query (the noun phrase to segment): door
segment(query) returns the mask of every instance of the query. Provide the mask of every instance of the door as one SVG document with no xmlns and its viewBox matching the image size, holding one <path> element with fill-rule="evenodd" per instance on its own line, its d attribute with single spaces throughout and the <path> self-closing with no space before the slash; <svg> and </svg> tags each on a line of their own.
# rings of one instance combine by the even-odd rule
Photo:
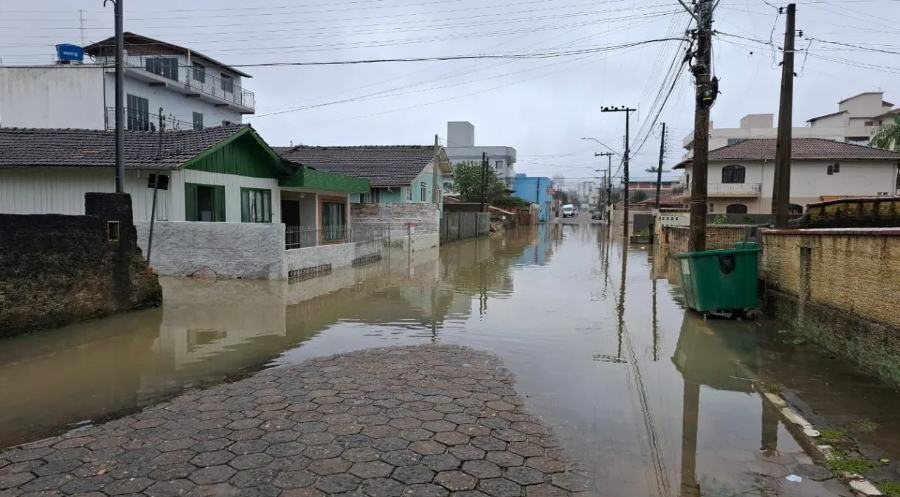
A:
<svg viewBox="0 0 900 497">
<path fill-rule="evenodd" d="M 281 202 L 281 210 L 282 222 L 287 226 L 301 226 L 300 215 L 300 200 L 282 199 Z"/>
</svg>

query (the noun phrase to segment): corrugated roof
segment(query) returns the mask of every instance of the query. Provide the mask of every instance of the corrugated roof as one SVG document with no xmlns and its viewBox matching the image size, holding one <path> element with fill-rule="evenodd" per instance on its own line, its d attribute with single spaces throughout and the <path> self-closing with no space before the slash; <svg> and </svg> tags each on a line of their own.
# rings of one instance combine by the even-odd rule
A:
<svg viewBox="0 0 900 497">
<path fill-rule="evenodd" d="M 124 32 L 123 37 L 126 49 L 128 45 L 158 45 L 186 53 L 190 50 L 192 58 L 198 57 L 227 69 L 243 77 L 252 78 L 252 76 L 242 71 L 203 54 L 187 48 L 167 42 L 151 38 L 131 32 Z M 93 56 L 100 55 L 106 48 L 115 48 L 115 37 L 111 37 L 84 47 L 85 53 Z"/>
<path fill-rule="evenodd" d="M 390 146 L 306 146 L 302 145 L 293 147 L 273 147 L 285 159 L 318 169 L 369 180 L 371 187 L 393 187 L 408 186 L 434 158 L 435 146 L 404 145 Z"/>
<path fill-rule="evenodd" d="M 115 167 L 115 132 L 111 131 L 78 129 L 26 128 L 0 128 L 0 168 L 39 167 Z M 125 131 L 125 169 L 176 169 L 209 148 L 249 128 L 249 125 L 230 125 L 195 131 L 170 131 L 162 133 L 162 144 L 160 148 L 160 133 L 148 131 Z"/>
</svg>

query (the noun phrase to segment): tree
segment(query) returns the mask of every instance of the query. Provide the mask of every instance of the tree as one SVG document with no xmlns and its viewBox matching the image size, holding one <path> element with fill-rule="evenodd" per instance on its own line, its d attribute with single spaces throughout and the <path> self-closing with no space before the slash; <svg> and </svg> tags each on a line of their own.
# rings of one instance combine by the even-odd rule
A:
<svg viewBox="0 0 900 497">
<path fill-rule="evenodd" d="M 636 190 L 631 196 L 630 201 L 634 203 L 638 203 L 643 201 L 647 199 L 647 193 L 641 190 Z"/>
<path fill-rule="evenodd" d="M 878 148 L 900 152 L 900 116 L 894 118 L 893 122 L 886 125 L 870 139 L 870 145 Z"/>
<path fill-rule="evenodd" d="M 460 195 L 462 201 L 478 203 L 482 201 L 481 185 L 482 173 L 482 167 L 480 163 L 474 162 L 457 163 L 454 167 L 454 188 Z M 506 185 L 497 177 L 496 172 L 488 166 L 487 171 L 485 191 L 487 204 L 506 196 Z"/>
</svg>

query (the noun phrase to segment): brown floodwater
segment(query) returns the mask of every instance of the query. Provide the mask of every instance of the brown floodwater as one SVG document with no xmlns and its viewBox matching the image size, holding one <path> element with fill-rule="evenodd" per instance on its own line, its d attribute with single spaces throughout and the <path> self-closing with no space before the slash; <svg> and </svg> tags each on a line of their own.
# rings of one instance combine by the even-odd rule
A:
<svg viewBox="0 0 900 497">
<path fill-rule="evenodd" d="M 465 345 L 497 354 L 517 377 L 517 386 L 535 413 L 553 426 L 569 456 L 595 481 L 598 493 L 609 495 L 758 495 L 760 483 L 753 469 L 774 452 L 800 455 L 803 451 L 758 394 L 759 381 L 776 385 L 814 421 L 844 427 L 863 427 L 855 434 L 873 455 L 900 459 L 900 396 L 898 392 L 813 347 L 787 344 L 777 323 L 705 320 L 682 307 L 677 289 L 663 279 L 652 279 L 652 256 L 639 247 L 624 248 L 604 227 L 587 225 L 549 225 L 520 229 L 495 238 L 452 243 L 437 249 L 410 254 L 395 252 L 378 263 L 362 268 L 350 268 L 300 283 L 163 279 L 164 306 L 0 341 L 0 447 L 16 444 L 148 406 L 190 388 L 208 386 L 261 369 L 300 362 L 310 357 L 373 347 L 434 342 Z"/>
</svg>

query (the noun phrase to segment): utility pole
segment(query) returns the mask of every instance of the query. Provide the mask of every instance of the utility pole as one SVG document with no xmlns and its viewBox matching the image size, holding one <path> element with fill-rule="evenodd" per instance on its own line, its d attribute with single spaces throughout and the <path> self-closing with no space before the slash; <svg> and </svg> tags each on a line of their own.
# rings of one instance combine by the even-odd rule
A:
<svg viewBox="0 0 900 497">
<path fill-rule="evenodd" d="M 695 79 L 696 91 L 693 158 L 690 212 L 689 251 L 704 251 L 706 246 L 707 191 L 709 140 L 709 123 L 710 109 L 718 93 L 718 79 L 712 76 L 711 65 L 712 28 L 713 0 L 698 0 L 693 14 L 698 23 L 694 36 L 696 43 L 696 50 L 693 55 L 694 63 L 691 69 Z"/>
<path fill-rule="evenodd" d="M 606 187 L 606 199 L 607 221 L 611 223 L 611 209 L 612 199 L 611 195 L 612 191 L 611 172 L 611 160 L 614 153 L 610 152 L 603 152 L 599 153 L 594 153 L 595 157 L 604 157 L 604 156 L 608 158 L 608 167 L 606 172 L 607 174 L 605 179 Z"/>
<path fill-rule="evenodd" d="M 623 212 L 624 216 L 623 221 L 623 229 L 624 239 L 623 243 L 628 243 L 629 231 L 629 180 L 630 132 L 630 113 L 637 110 L 633 108 L 623 107 L 603 107 L 600 112 L 624 112 L 626 116 L 625 148 L 623 158 L 623 174 L 624 188 L 623 197 L 624 207 Z"/>
<path fill-rule="evenodd" d="M 792 115 L 794 64 L 795 19 L 796 5 L 792 3 L 787 6 L 786 26 L 782 70 L 782 77 L 776 149 L 772 211 L 775 217 L 775 228 L 782 229 L 788 227 L 788 221 L 790 198 L 790 174 L 792 150 Z"/>
<path fill-rule="evenodd" d="M 658 213 L 660 208 L 661 186 L 661 178 L 663 170 L 666 139 L 666 123 L 662 123 L 662 132 L 660 145 L 659 162 L 658 166 L 656 170 L 657 175 L 656 186 L 656 197 L 655 201 L 657 210 Z"/>
<path fill-rule="evenodd" d="M 112 1 L 114 5 L 115 37 L 115 137 L 116 149 L 115 153 L 116 175 L 116 193 L 124 193 L 124 46 L 123 23 L 123 0 L 104 0 L 104 6 L 107 1 Z"/>
<path fill-rule="evenodd" d="M 441 192 L 439 169 L 439 138 L 437 134 L 435 134 L 434 141 L 434 149 L 432 165 L 433 169 L 432 182 L 433 182 L 432 189 L 432 200 L 435 205 L 440 205 L 442 193 Z"/>
<path fill-rule="evenodd" d="M 481 174 L 481 213 L 486 211 L 487 198 L 486 200 L 486 185 L 488 164 L 486 156 L 486 152 L 483 152 Z"/>
</svg>

